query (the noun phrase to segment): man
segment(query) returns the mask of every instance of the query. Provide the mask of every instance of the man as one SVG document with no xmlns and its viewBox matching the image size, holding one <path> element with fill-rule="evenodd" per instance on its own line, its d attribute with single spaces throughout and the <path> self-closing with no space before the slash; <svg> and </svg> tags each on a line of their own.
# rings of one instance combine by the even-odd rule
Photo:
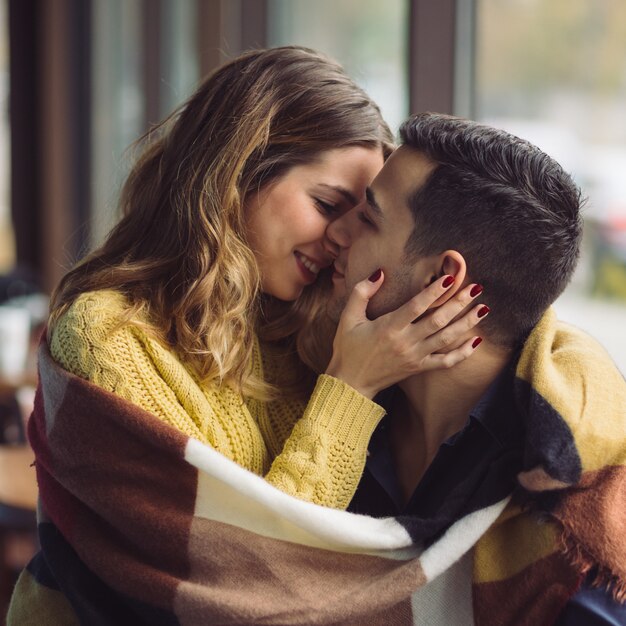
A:
<svg viewBox="0 0 626 626">
<path fill-rule="evenodd" d="M 492 312 L 479 327 L 484 341 L 473 357 L 450 368 L 410 377 L 378 397 L 389 412 L 372 438 L 366 470 L 349 510 L 376 516 L 406 516 L 412 538 L 429 546 L 456 521 L 512 492 L 514 498 L 498 525 L 479 540 L 474 549 L 473 577 L 487 593 L 511 593 L 498 623 L 519 623 L 532 613 L 531 623 L 574 624 L 626 624 L 626 607 L 614 598 L 625 596 L 625 571 L 611 550 L 623 551 L 623 527 L 610 520 L 624 517 L 626 420 L 624 380 L 597 346 L 580 332 L 558 326 L 549 307 L 569 282 L 578 259 L 582 231 L 580 191 L 558 164 L 532 145 L 504 132 L 450 116 L 423 114 L 411 118 L 401 127 L 402 146 L 391 156 L 367 193 L 367 200 L 329 226 L 329 239 L 338 250 L 329 312 L 337 320 L 355 283 L 372 274 L 367 317 L 380 320 L 422 288 L 445 274 L 456 278 L 439 305 L 472 282 L 476 293 L 482 290 Z M 586 510 L 577 498 L 588 489 L 585 498 L 598 497 Z M 596 525 L 597 537 L 586 537 L 584 529 Z"/>
</svg>

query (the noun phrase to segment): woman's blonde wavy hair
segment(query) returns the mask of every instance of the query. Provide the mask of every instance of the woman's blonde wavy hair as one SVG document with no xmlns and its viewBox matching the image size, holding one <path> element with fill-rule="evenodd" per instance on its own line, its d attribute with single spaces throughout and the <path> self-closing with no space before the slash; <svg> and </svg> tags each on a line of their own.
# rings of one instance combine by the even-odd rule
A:
<svg viewBox="0 0 626 626">
<path fill-rule="evenodd" d="M 284 47 L 248 52 L 216 70 L 178 110 L 138 141 L 141 153 L 123 187 L 120 200 L 122 217 L 102 246 L 91 253 L 64 277 L 52 297 L 49 331 L 81 292 L 112 288 L 124 294 L 132 305 L 125 320 L 148 319 L 150 333 L 176 350 L 202 381 L 233 385 L 241 393 L 265 398 L 272 389 L 251 371 L 255 334 L 261 332 L 270 341 L 284 340 L 295 335 L 319 307 L 321 289 L 311 289 L 291 304 L 272 303 L 261 296 L 258 266 L 244 235 L 244 202 L 247 196 L 279 178 L 291 167 L 313 161 L 322 151 L 349 146 L 380 148 L 386 157 L 391 150 L 392 136 L 377 107 L 337 63 L 307 48 Z"/>
</svg>

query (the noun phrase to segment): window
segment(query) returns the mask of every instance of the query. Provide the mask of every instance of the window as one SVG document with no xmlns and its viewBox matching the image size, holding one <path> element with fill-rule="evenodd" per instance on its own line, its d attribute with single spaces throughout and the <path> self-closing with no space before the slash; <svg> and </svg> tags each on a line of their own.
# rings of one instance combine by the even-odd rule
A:
<svg viewBox="0 0 626 626">
<path fill-rule="evenodd" d="M 92 244 L 100 243 L 117 219 L 116 210 L 120 187 L 126 177 L 134 153 L 128 149 L 150 125 L 159 121 L 185 100 L 192 92 L 198 79 L 199 67 L 196 51 L 196 0 L 181 0 L 147 4 L 141 0 L 93 0 L 92 17 L 93 38 L 92 67 L 93 98 L 92 115 L 92 215 L 91 234 Z"/>
<path fill-rule="evenodd" d="M 477 0 L 475 104 L 477 118 L 528 139 L 556 158 L 575 178 L 587 196 L 583 256 L 574 282 L 556 304 L 560 316 L 585 329 L 600 340 L 626 373 L 626 335 L 623 331 L 623 322 L 626 317 L 626 97 L 626 4 L 621 0 L 608 0 L 600 3 L 589 0 Z"/>
<path fill-rule="evenodd" d="M 394 132 L 408 114 L 408 3 L 404 0 L 388 0 L 384 3 L 377 0 L 317 0 L 313 2 L 305 0 L 268 0 L 268 45 L 272 46 L 297 44 L 313 48 L 325 53 L 339 61 L 355 81 L 359 83 L 380 106 L 384 117 Z"/>
</svg>

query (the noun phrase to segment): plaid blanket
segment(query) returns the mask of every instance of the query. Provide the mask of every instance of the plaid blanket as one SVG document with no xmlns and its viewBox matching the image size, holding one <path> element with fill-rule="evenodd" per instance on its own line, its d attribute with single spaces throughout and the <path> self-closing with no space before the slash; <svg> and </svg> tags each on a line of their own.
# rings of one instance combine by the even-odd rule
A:
<svg viewBox="0 0 626 626">
<path fill-rule="evenodd" d="M 517 493 L 467 507 L 472 512 L 454 521 L 427 548 L 413 542 L 416 521 L 409 518 L 376 519 L 321 507 L 290 497 L 198 441 L 191 439 L 134 405 L 66 372 L 53 361 L 44 342 L 40 349 L 40 383 L 29 427 L 40 490 L 39 526 L 42 551 L 29 567 L 30 584 L 19 582 L 11 613 L 14 623 L 26 624 L 38 601 L 48 624 L 64 623 L 61 597 L 83 624 L 199 624 L 366 625 L 413 624 L 444 625 L 551 624 L 590 569 L 622 599 L 626 597 L 626 383 L 602 350 L 585 334 L 558 324 L 550 310 L 527 341 L 516 373 L 517 402 L 526 415 L 525 466 Z"/>
</svg>

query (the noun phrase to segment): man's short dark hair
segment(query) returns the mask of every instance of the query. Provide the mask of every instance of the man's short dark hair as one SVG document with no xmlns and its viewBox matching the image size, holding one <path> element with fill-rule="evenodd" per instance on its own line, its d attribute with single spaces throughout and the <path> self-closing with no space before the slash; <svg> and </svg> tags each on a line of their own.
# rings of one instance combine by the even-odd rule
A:
<svg viewBox="0 0 626 626">
<path fill-rule="evenodd" d="M 407 243 L 409 260 L 454 249 L 463 254 L 467 262 L 469 279 L 485 286 L 485 299 L 494 311 L 481 327 L 493 342 L 509 346 L 521 343 L 544 312 L 561 293 L 570 280 L 578 260 L 582 229 L 580 189 L 556 161 L 528 142 L 503 131 L 463 119 L 440 114 L 426 113 L 411 117 L 400 128 L 402 143 L 428 156 L 437 165 L 425 184 L 411 194 L 408 203 L 415 220 L 415 228 Z"/>
</svg>

